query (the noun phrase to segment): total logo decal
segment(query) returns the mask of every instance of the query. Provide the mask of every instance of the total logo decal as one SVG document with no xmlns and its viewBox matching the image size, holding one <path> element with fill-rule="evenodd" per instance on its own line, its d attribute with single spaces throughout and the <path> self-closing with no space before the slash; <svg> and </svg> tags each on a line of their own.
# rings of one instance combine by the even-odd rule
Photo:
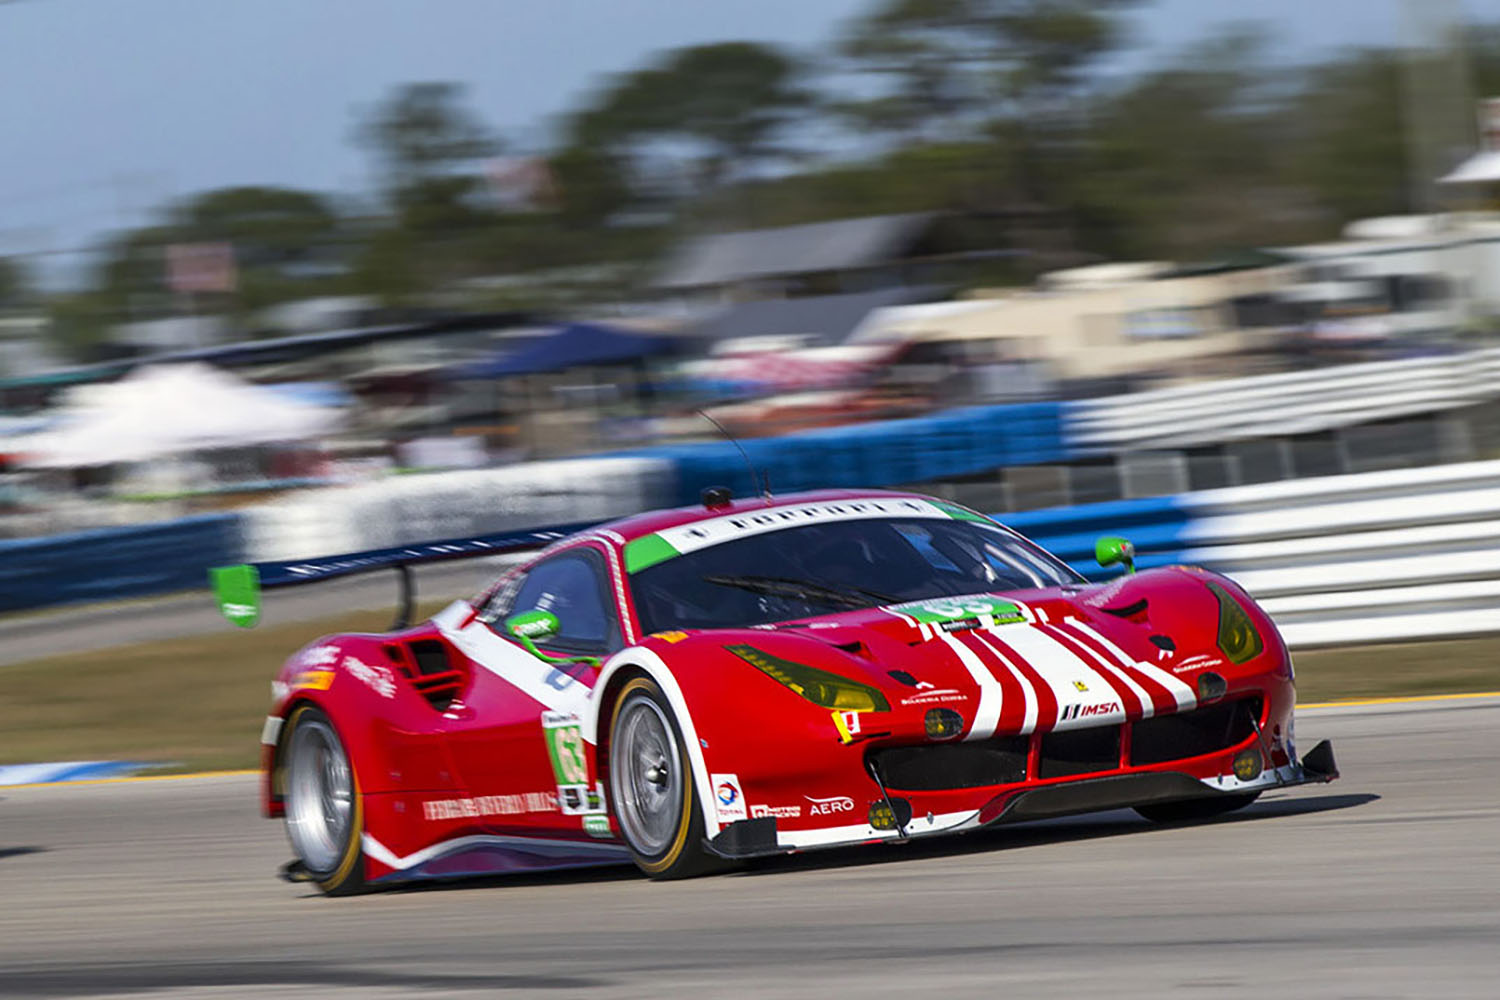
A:
<svg viewBox="0 0 1500 1000">
<path fill-rule="evenodd" d="M 830 816 L 854 811 L 854 806 L 852 799 L 847 796 L 837 796 L 824 798 L 804 797 L 810 804 L 809 815 L 814 816 Z"/>
<path fill-rule="evenodd" d="M 764 818 L 769 817 L 795 819 L 802 815 L 802 806 L 778 806 L 754 805 L 749 808 L 751 818 Z"/>
<path fill-rule="evenodd" d="M 1076 719 L 1121 712 L 1122 710 L 1119 701 L 1111 701 L 1085 705 L 1076 703 L 1065 707 L 1059 712 L 1058 721 L 1068 721 Z"/>
<path fill-rule="evenodd" d="M 731 822 L 749 818 L 743 791 L 737 774 L 711 774 L 711 780 L 718 817 L 721 822 Z"/>
</svg>

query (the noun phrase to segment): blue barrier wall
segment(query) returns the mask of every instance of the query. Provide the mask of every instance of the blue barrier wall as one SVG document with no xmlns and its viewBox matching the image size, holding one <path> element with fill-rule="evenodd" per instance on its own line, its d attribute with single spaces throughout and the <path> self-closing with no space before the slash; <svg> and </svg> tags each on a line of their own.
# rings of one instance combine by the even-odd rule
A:
<svg viewBox="0 0 1500 1000">
<path fill-rule="evenodd" d="M 819 488 L 890 486 L 973 475 L 1002 467 L 1053 462 L 1067 457 L 1059 402 L 956 409 L 929 416 L 813 430 L 775 438 L 747 439 L 742 443 L 758 473 L 763 472 L 777 494 Z M 257 557 L 244 551 L 238 515 L 217 513 L 170 522 L 0 543 L 0 612 L 74 602 L 150 595 L 205 586 L 207 568 Z M 759 489 L 737 448 L 727 441 L 650 448 L 627 454 L 670 460 L 675 470 L 674 503 L 695 504 L 703 487 L 727 485 L 739 496 L 753 495 Z M 1035 525 L 1044 546 L 1051 534 L 1066 535 L 1066 558 L 1073 562 L 1092 552 L 1092 536 L 1080 541 L 1092 528 L 1087 518 L 1069 523 L 1066 512 L 1043 512 L 1025 523 Z M 1153 551 L 1159 529 L 1163 545 L 1170 531 L 1164 517 L 1119 505 L 1108 529 L 1127 533 L 1136 526 L 1142 553 Z"/>
<path fill-rule="evenodd" d="M 996 519 L 1024 535 L 1065 561 L 1086 578 L 1095 579 L 1117 575 L 1119 568 L 1100 568 L 1094 560 L 1094 543 L 1101 535 L 1123 535 L 1136 547 L 1136 567 L 1141 569 L 1180 563 L 1182 553 L 1189 545 L 1184 535 L 1192 515 L 1178 497 L 1167 497 L 1118 501 L 1007 514 L 994 515 Z"/>
<path fill-rule="evenodd" d="M 0 612 L 60 604 L 154 594 L 205 587 L 208 567 L 241 561 L 243 554 L 239 515 L 226 513 L 196 516 L 174 521 L 37 538 L 0 542 Z"/>
<path fill-rule="evenodd" d="M 774 492 L 787 492 L 821 488 L 890 486 L 972 475 L 999 468 L 1062 461 L 1066 456 L 1060 403 L 1047 403 L 961 408 L 930 416 L 819 429 L 773 438 L 748 438 L 741 442 L 757 471 L 767 474 Z M 625 454 L 669 460 L 677 467 L 676 504 L 696 504 L 702 488 L 727 485 L 739 497 L 759 492 L 740 453 L 728 440 L 642 449 Z"/>
</svg>

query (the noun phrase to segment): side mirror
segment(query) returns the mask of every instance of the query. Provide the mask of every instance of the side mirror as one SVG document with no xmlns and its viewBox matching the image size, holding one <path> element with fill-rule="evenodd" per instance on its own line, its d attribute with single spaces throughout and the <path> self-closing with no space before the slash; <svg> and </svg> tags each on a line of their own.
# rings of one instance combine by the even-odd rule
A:
<svg viewBox="0 0 1500 1000">
<path fill-rule="evenodd" d="M 520 640 L 532 642 L 543 641 L 556 635 L 560 629 L 560 623 L 556 615 L 550 612 L 538 609 L 520 613 L 505 619 L 505 630 Z"/>
<path fill-rule="evenodd" d="M 1117 564 L 1123 564 L 1127 573 L 1133 573 L 1135 552 L 1133 544 L 1127 539 L 1117 536 L 1102 536 L 1095 543 L 1095 559 L 1102 568 Z"/>
</svg>

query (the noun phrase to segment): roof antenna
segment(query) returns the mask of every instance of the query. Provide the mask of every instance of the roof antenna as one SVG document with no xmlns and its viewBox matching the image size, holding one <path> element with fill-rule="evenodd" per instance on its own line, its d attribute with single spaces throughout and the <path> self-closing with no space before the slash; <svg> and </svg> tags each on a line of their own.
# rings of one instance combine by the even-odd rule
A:
<svg viewBox="0 0 1500 1000">
<path fill-rule="evenodd" d="M 750 473 L 752 488 L 759 490 L 769 506 L 772 500 L 769 478 L 766 474 L 757 472 L 747 453 L 740 443 L 714 418 L 705 411 L 700 409 L 697 413 L 712 424 L 729 442 L 735 446 L 743 458 Z"/>
</svg>

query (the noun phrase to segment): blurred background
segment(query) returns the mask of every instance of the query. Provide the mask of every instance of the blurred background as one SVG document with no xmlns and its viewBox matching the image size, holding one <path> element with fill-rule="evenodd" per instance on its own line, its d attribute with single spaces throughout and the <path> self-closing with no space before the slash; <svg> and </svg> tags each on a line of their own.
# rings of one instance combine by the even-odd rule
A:
<svg viewBox="0 0 1500 1000">
<path fill-rule="evenodd" d="M 773 0 L 745 7 L 560 2 L 537 10 L 465 0 L 423 5 L 342 0 L 207 6 L 175 0 L 21 0 L 0 5 L 0 129 L 0 604 L 0 611 L 201 586 L 206 566 L 243 559 L 291 559 L 477 533 L 587 521 L 695 498 L 709 484 L 754 489 L 742 459 L 701 413 L 742 439 L 777 491 L 826 486 L 914 486 L 996 513 L 1141 500 L 1318 477 L 1432 467 L 1500 456 L 1500 89 L 1500 0 L 1393 0 L 1245 5 L 1174 0 Z"/>
</svg>

